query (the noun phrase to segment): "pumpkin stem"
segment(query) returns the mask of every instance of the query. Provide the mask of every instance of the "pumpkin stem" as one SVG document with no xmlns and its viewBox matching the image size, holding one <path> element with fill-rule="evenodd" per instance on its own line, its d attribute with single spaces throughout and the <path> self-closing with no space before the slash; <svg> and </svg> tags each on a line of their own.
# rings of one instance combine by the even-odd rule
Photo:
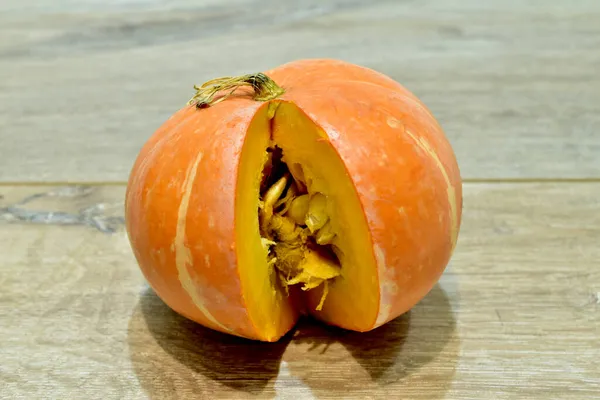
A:
<svg viewBox="0 0 600 400">
<path fill-rule="evenodd" d="M 206 82 L 201 86 L 193 85 L 196 92 L 194 96 L 189 100 L 188 105 L 195 104 L 199 108 L 205 108 L 218 103 L 226 99 L 234 93 L 240 86 L 251 86 L 255 93 L 253 99 L 257 101 L 266 101 L 274 99 L 282 95 L 286 91 L 278 85 L 269 77 L 263 73 L 259 72 L 254 74 L 249 74 L 236 77 L 227 77 L 217 78 Z M 220 91 L 230 91 L 215 100 L 215 97 Z"/>
</svg>

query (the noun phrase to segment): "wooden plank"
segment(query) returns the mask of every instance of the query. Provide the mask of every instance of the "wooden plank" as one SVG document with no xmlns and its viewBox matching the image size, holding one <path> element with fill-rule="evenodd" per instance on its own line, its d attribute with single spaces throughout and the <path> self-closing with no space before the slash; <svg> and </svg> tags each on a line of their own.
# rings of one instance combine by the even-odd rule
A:
<svg viewBox="0 0 600 400">
<path fill-rule="evenodd" d="M 406 85 L 425 101 L 440 120 L 456 150 L 465 178 L 578 178 L 599 177 L 600 125 L 600 51 L 600 1 L 588 0 L 567 4 L 563 1 L 492 1 L 462 0 L 417 2 L 391 0 L 367 1 L 351 0 L 263 1 L 239 0 L 194 2 L 189 0 L 163 2 L 146 0 L 101 2 L 44 1 L 40 2 L 11 0 L 0 3 L 0 134 L 0 182 L 79 181 L 83 182 L 124 181 L 140 146 L 153 131 L 191 96 L 191 86 L 213 77 L 266 69 L 294 59 L 312 57 L 340 58 L 378 69 Z"/>
<path fill-rule="evenodd" d="M 257 344 L 214 333 L 174 314 L 149 290 L 135 264 L 122 224 L 123 186 L 76 187 L 57 188 L 46 186 L 0 186 L 0 385 L 4 398 L 187 398 L 234 399 L 238 398 L 327 399 L 403 398 L 410 399 L 524 399 L 539 398 L 588 399 L 600 397 L 600 273 L 598 269 L 600 224 L 600 183 L 560 184 L 466 184 L 464 224 L 452 264 L 434 289 L 414 310 L 374 332 L 363 334 L 340 332 L 305 320 L 293 334 L 276 344 Z"/>
</svg>

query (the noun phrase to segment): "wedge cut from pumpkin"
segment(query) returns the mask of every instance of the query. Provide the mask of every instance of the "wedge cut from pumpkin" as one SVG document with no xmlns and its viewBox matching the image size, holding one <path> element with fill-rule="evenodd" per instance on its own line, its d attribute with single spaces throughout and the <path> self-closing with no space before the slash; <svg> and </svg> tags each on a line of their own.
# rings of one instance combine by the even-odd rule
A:
<svg viewBox="0 0 600 400">
<path fill-rule="evenodd" d="M 367 223 L 353 183 L 342 161 L 329 141 L 326 133 L 318 127 L 293 103 L 275 101 L 258 111 L 249 130 L 241 157 L 237 191 L 236 216 L 239 269 L 243 288 L 251 317 L 261 330 L 278 329 L 271 324 L 283 318 L 278 314 L 289 312 L 291 299 L 288 295 L 290 288 L 298 303 L 305 304 L 304 311 L 316 314 L 321 318 L 336 325 L 355 330 L 368 330 L 375 323 L 379 300 L 377 270 Z M 265 195 L 271 187 L 288 180 L 277 199 L 276 208 L 269 213 L 270 221 L 265 223 L 259 217 L 265 205 Z M 294 218 L 294 206 L 306 199 L 307 204 L 301 212 L 305 218 Z M 282 219 L 287 225 L 282 229 L 272 225 L 281 223 Z M 319 241 L 325 229 L 328 237 Z M 298 285 L 302 291 L 295 290 L 294 285 Z"/>
<path fill-rule="evenodd" d="M 138 265 L 154 291 L 172 310 L 211 329 L 251 339 L 274 342 L 290 331 L 303 312 L 339 328 L 368 332 L 406 312 L 428 293 L 442 274 L 456 245 L 462 210 L 462 191 L 460 174 L 452 148 L 429 110 L 411 93 L 391 79 L 372 70 L 337 60 L 299 60 L 262 73 L 216 79 L 203 84 L 189 103 L 170 118 L 146 141 L 132 168 L 126 194 L 125 211 L 127 231 Z"/>
</svg>

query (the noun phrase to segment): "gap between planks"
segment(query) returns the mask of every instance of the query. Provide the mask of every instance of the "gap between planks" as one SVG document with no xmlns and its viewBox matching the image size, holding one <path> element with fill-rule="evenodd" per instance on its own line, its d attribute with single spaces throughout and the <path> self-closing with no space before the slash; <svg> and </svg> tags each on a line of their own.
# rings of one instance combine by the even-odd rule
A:
<svg viewBox="0 0 600 400">
<path fill-rule="evenodd" d="M 463 178 L 463 184 L 565 184 L 588 183 L 600 183 L 600 177 L 591 177 L 587 178 L 491 178 L 487 179 L 483 178 Z M 18 186 L 22 187 L 27 186 L 104 186 L 127 186 L 127 181 L 19 181 L 13 182 L 7 181 L 5 182 L 0 182 L 0 187 Z"/>
</svg>

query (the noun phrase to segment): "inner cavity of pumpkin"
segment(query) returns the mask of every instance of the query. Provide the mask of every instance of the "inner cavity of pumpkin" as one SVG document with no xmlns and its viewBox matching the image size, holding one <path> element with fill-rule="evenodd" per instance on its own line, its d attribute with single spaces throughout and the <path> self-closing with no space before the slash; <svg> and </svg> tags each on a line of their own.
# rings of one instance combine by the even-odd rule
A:
<svg viewBox="0 0 600 400">
<path fill-rule="evenodd" d="M 284 160 L 285 156 L 281 148 L 273 142 L 267 150 L 267 158 L 263 172 L 261 184 L 258 216 L 262 244 L 268 258 L 268 265 L 274 268 L 279 282 L 286 291 L 290 285 L 301 285 L 302 290 L 310 290 L 323 285 L 322 296 L 315 310 L 321 310 L 329 290 L 329 282 L 340 275 L 341 268 L 333 242 L 336 236 L 327 209 L 327 195 L 311 189 L 311 182 L 306 182 L 302 166 L 296 163 L 289 168 Z"/>
<path fill-rule="evenodd" d="M 294 323 L 298 313 L 305 312 L 325 321 L 359 331 L 369 330 L 376 321 L 380 303 L 378 271 L 367 221 L 353 180 L 344 162 L 330 141 L 329 135 L 294 103 L 276 100 L 260 108 L 249 127 L 239 162 L 235 209 L 237 271 L 242 282 L 242 292 L 253 323 L 265 337 L 277 336 L 280 329 Z M 312 211 L 307 211 L 307 204 L 312 205 Z"/>
</svg>

